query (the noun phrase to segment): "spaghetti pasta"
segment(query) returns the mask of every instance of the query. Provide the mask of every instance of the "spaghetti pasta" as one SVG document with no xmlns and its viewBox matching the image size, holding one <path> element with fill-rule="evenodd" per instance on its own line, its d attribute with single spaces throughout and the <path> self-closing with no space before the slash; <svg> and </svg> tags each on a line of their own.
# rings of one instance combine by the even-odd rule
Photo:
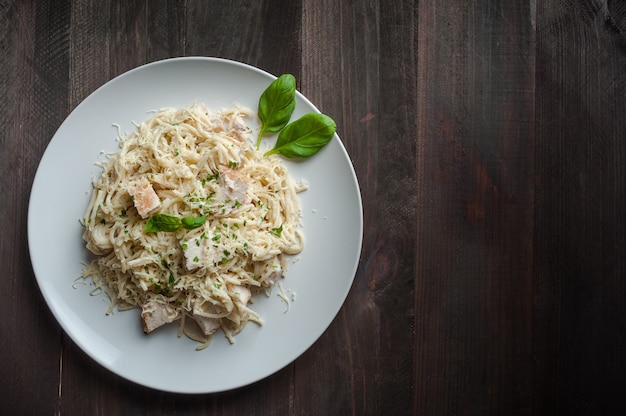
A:
<svg viewBox="0 0 626 416">
<path fill-rule="evenodd" d="M 83 221 L 85 246 L 96 256 L 83 272 L 83 277 L 90 277 L 96 287 L 105 289 L 111 300 L 110 313 L 115 309 L 140 308 L 145 332 L 174 321 L 179 321 L 183 332 L 207 346 L 213 332 L 221 328 L 229 341 L 250 321 L 262 324 L 262 318 L 249 307 L 255 292 L 269 289 L 286 273 L 286 255 L 299 253 L 303 249 L 304 239 L 300 221 L 301 211 L 297 194 L 307 187 L 291 179 L 285 166 L 277 156 L 263 157 L 251 144 L 251 131 L 243 121 L 253 114 L 247 109 L 236 105 L 213 113 L 204 105 L 199 104 L 179 109 L 163 109 L 120 140 L 120 150 L 100 164 L 103 173 L 93 182 L 93 190 Z M 169 220 L 168 228 L 151 229 L 146 224 Z"/>
</svg>

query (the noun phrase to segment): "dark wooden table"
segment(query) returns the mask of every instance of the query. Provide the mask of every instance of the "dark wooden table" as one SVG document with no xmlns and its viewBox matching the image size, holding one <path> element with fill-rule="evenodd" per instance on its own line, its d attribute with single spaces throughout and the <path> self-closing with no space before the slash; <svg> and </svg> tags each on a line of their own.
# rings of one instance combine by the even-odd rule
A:
<svg viewBox="0 0 626 416">
<path fill-rule="evenodd" d="M 0 294 L 0 413 L 8 415 L 431 415 L 622 414 L 626 409 L 626 130 L 626 4 L 623 0 L 295 1 L 18 1 L 0 0 Z M 295 362 L 270 377 L 235 391 L 210 395 L 177 395 L 152 390 L 130 383 L 96 364 L 64 334 L 42 298 L 29 259 L 26 223 L 30 189 L 40 157 L 62 120 L 89 94 L 115 76 L 140 65 L 165 58 L 194 55 L 222 57 L 251 64 L 274 74 L 293 73 L 299 81 L 299 90 L 338 122 L 338 131 L 353 162 L 363 196 L 365 229 L 361 260 L 351 292 L 340 313 L 322 337 Z"/>
</svg>

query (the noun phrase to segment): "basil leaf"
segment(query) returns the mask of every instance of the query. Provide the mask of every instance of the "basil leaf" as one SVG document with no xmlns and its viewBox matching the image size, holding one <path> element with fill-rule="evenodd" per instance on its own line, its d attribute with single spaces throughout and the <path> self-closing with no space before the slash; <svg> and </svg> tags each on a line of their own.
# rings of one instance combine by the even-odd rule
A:
<svg viewBox="0 0 626 416">
<path fill-rule="evenodd" d="M 171 215 L 165 214 L 156 214 L 149 219 L 144 229 L 147 232 L 157 232 L 161 231 L 170 232 L 176 231 L 181 226 L 181 222 L 179 218 Z"/>
<path fill-rule="evenodd" d="M 259 100 L 258 109 L 258 116 L 261 122 L 261 127 L 257 139 L 257 150 L 260 146 L 260 142 L 263 135 L 267 132 L 278 132 L 286 126 L 290 119 L 296 104 L 295 100 L 296 82 L 295 77 L 290 74 L 284 74 L 272 82 L 262 94 Z"/>
<path fill-rule="evenodd" d="M 309 113 L 286 126 L 280 133 L 275 144 L 274 148 L 264 154 L 266 156 L 277 153 L 288 158 L 306 158 L 314 155 L 331 140 L 336 130 L 336 124 L 331 118 L 323 114 Z"/>
<path fill-rule="evenodd" d="M 202 216 L 198 217 L 183 217 L 181 221 L 183 227 L 188 230 L 192 230 L 197 228 L 203 225 L 206 221 L 206 217 Z"/>
</svg>

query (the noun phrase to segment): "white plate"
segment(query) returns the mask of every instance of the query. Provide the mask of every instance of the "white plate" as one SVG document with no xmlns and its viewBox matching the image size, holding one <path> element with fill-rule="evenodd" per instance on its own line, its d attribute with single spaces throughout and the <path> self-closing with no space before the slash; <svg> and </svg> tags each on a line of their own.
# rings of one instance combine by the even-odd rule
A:
<svg viewBox="0 0 626 416">
<path fill-rule="evenodd" d="M 250 323 L 236 338 L 236 343 L 231 346 L 219 331 L 207 349 L 196 352 L 197 343 L 176 335 L 177 325 L 171 325 L 149 335 L 143 333 L 137 309 L 105 316 L 107 305 L 104 296 L 90 296 L 91 286 L 72 287 L 89 255 L 82 240 L 82 227 L 79 223 L 87 205 L 93 180 L 101 171 L 93 164 L 118 148 L 116 123 L 125 134 L 151 115 L 149 111 L 165 107 L 180 107 L 202 102 L 215 110 L 237 102 L 256 111 L 259 96 L 275 77 L 251 66 L 223 59 L 195 57 L 164 60 L 134 69 L 110 81 L 93 93 L 72 112 L 54 135 L 40 162 L 31 191 L 28 218 L 28 235 L 31 260 L 39 286 L 48 305 L 65 332 L 93 359 L 114 373 L 139 384 L 165 391 L 187 393 L 211 393 L 240 387 L 264 378 L 286 366 L 309 348 L 329 326 L 341 307 L 353 282 L 360 256 L 363 225 L 361 198 L 357 180 L 349 158 L 338 136 L 310 160 L 286 163 L 292 177 L 307 179 L 311 188 L 301 195 L 306 246 L 298 260 L 290 264 L 283 286 L 288 293 L 296 292 L 296 297 L 285 314 L 286 306 L 274 290 L 270 297 L 257 296 L 253 307 L 266 322 L 262 327 Z M 299 92 L 293 120 L 306 113 L 319 111 Z M 267 147 L 273 144 L 274 138 L 264 139 Z"/>
</svg>

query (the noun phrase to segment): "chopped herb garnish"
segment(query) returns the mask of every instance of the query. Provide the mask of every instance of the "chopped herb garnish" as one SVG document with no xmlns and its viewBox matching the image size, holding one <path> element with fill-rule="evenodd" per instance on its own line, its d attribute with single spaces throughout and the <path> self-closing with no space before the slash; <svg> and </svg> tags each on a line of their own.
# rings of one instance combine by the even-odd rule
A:
<svg viewBox="0 0 626 416">
<path fill-rule="evenodd" d="M 273 228 L 269 230 L 269 233 L 279 238 L 280 238 L 282 233 L 283 227 L 282 223 L 281 226 L 277 228 Z"/>
</svg>

